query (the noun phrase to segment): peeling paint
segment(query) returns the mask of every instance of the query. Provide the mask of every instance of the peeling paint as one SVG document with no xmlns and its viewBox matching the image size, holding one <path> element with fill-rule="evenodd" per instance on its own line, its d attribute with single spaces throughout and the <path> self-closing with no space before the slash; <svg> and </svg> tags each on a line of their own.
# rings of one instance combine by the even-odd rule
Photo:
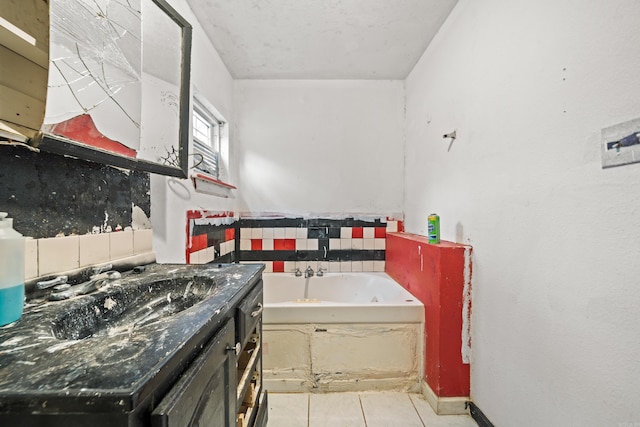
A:
<svg viewBox="0 0 640 427">
<path fill-rule="evenodd" d="M 471 297 L 471 278 L 472 274 L 471 265 L 471 246 L 466 246 L 464 253 L 464 283 L 463 292 L 462 319 L 461 352 L 463 363 L 470 364 L 471 358 L 471 306 L 472 302 Z"/>
</svg>

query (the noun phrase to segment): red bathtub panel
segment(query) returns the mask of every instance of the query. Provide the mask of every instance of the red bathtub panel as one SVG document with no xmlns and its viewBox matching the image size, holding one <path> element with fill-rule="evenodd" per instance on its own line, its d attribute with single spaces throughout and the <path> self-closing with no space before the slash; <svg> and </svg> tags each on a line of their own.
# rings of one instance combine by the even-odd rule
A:
<svg viewBox="0 0 640 427">
<path fill-rule="evenodd" d="M 470 375 L 469 365 L 462 362 L 461 348 L 462 326 L 462 313 L 464 280 L 465 246 L 449 242 L 442 242 L 437 245 L 429 244 L 427 237 L 403 233 L 387 233 L 386 246 L 386 272 L 419 299 L 425 305 L 425 379 L 433 391 L 440 397 L 449 397 L 468 396 L 470 387 L 469 381 Z"/>
</svg>

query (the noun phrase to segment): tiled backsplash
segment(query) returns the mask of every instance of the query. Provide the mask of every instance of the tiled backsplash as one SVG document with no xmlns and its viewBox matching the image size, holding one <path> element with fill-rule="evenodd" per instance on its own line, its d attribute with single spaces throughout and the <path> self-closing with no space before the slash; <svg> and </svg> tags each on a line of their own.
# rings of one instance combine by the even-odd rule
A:
<svg viewBox="0 0 640 427">
<path fill-rule="evenodd" d="M 187 211 L 187 237 L 186 260 L 187 264 L 203 264 L 215 261 L 218 262 L 236 262 L 236 219 L 233 212 L 194 211 Z"/>
<path fill-rule="evenodd" d="M 242 218 L 238 221 L 239 233 L 239 262 L 265 262 L 267 272 L 292 272 L 297 269 L 304 270 L 310 266 L 315 272 L 319 268 L 329 272 L 384 271 L 386 231 L 395 232 L 402 228 L 402 223 L 396 219 L 370 217 L 363 218 Z"/>
<path fill-rule="evenodd" d="M 26 239 L 25 246 L 25 279 L 28 280 L 110 262 L 142 254 L 152 253 L 152 247 L 153 233 L 151 229 L 143 229 L 139 230 L 128 230 L 115 232 L 35 239 Z"/>
<path fill-rule="evenodd" d="M 332 272 L 385 271 L 385 242 L 386 232 L 403 231 L 403 222 L 392 218 L 368 216 L 359 218 L 271 217 L 238 217 L 232 212 L 197 211 L 187 211 L 187 234 L 186 263 L 201 264 L 212 262 L 260 262 L 265 264 L 267 272 L 292 272 L 298 269 L 303 270 L 310 266 L 316 272 L 318 268 Z"/>
</svg>

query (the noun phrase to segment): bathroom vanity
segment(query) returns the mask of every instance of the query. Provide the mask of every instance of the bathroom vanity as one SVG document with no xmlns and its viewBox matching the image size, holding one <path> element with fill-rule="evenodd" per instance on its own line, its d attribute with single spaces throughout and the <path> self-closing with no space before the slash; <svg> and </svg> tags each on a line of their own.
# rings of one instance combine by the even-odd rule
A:
<svg viewBox="0 0 640 427">
<path fill-rule="evenodd" d="M 267 394 L 262 387 L 262 265 L 211 264 L 199 266 L 152 265 L 142 274 L 128 273 L 91 294 L 56 302 L 30 301 L 20 321 L 0 329 L 0 425 L 5 426 L 182 426 L 267 426 Z"/>
</svg>

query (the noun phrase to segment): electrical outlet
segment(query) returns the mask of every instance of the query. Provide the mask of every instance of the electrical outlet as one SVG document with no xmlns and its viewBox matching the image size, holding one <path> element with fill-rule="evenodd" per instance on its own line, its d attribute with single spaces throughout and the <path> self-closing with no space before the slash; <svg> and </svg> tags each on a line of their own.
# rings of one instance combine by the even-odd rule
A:
<svg viewBox="0 0 640 427">
<path fill-rule="evenodd" d="M 601 136 L 602 167 L 605 168 L 640 162 L 640 119 L 636 119 L 602 129 Z"/>
</svg>

